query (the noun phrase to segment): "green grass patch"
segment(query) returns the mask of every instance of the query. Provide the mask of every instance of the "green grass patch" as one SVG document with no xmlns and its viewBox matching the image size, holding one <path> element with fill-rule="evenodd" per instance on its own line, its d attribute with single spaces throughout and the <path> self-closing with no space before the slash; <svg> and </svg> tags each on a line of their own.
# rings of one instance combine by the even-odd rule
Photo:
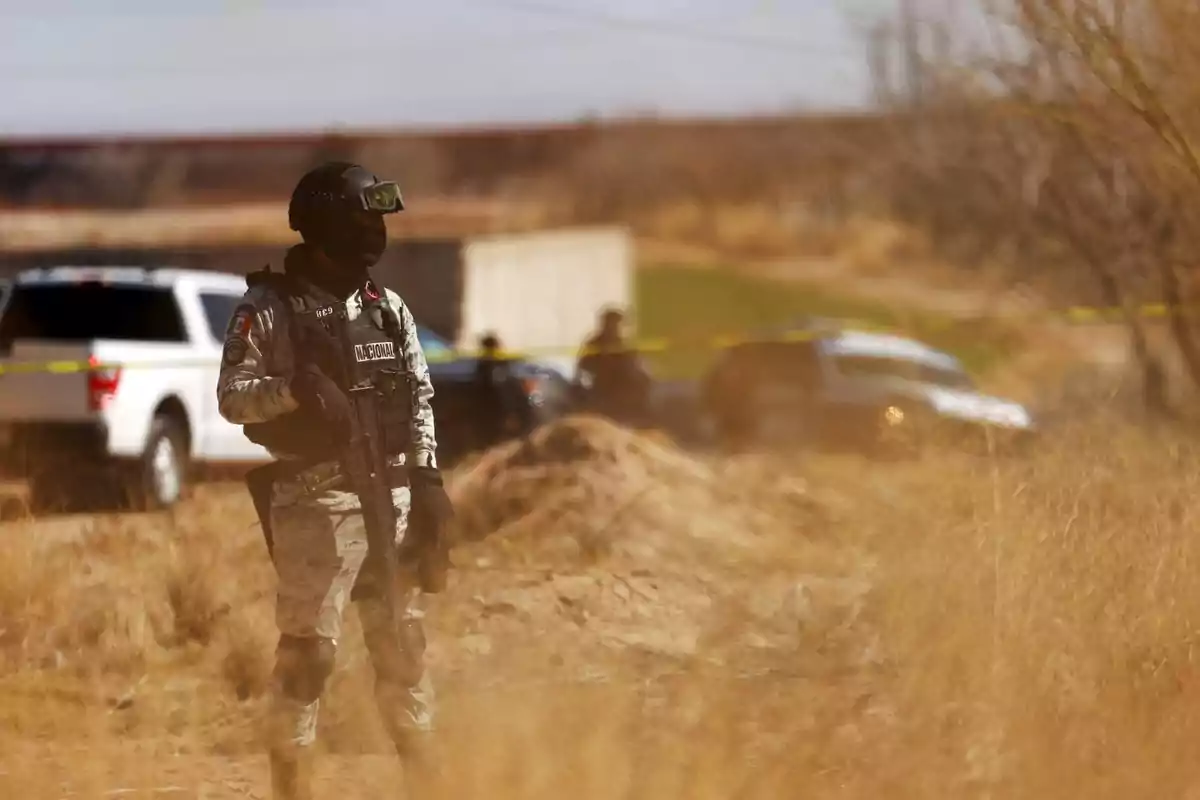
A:
<svg viewBox="0 0 1200 800">
<path fill-rule="evenodd" d="M 755 333 L 808 315 L 832 318 L 907 335 L 958 356 L 970 372 L 978 377 L 1005 359 L 1018 348 L 1019 338 L 1015 329 L 995 320 L 958 321 L 941 315 L 893 307 L 874 301 L 845 296 L 822 288 L 752 276 L 727 268 L 698 269 L 674 265 L 657 265 L 637 270 L 638 338 L 665 338 L 684 344 L 649 355 L 657 375 L 668 378 L 698 377 L 706 369 L 716 352 L 706 341 L 718 336 Z"/>
</svg>

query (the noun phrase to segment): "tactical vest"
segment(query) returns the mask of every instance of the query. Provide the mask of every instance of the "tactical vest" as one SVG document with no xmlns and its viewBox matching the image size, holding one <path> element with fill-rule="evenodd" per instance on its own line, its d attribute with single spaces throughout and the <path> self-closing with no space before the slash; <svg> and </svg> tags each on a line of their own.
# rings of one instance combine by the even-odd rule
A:
<svg viewBox="0 0 1200 800">
<path fill-rule="evenodd" d="M 405 362 L 398 315 L 381 299 L 373 300 L 362 293 L 363 310 L 353 321 L 345 318 L 346 303 L 299 277 L 262 270 L 247 277 L 250 287 L 262 281 L 277 292 L 289 314 L 277 322 L 286 324 L 295 359 L 315 362 L 348 396 L 361 397 L 369 397 L 371 402 L 353 406 L 374 415 L 387 457 L 395 457 L 411 449 L 414 387 Z M 268 421 L 243 425 L 246 437 L 273 452 L 314 460 L 337 458 L 337 446 L 325 433 L 322 422 L 302 408 Z M 341 336 L 340 326 L 345 326 L 345 340 Z"/>
</svg>

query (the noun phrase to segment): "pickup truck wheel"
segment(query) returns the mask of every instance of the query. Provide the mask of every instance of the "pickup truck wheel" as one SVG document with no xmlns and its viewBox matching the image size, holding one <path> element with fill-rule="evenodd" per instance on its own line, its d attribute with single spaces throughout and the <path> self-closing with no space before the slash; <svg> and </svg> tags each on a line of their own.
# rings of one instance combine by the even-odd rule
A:
<svg viewBox="0 0 1200 800">
<path fill-rule="evenodd" d="M 171 415 L 161 414 L 153 420 L 145 451 L 133 475 L 130 488 L 134 505 L 141 510 L 155 510 L 170 507 L 181 499 L 186 484 L 188 463 L 187 436 L 183 424 Z"/>
</svg>

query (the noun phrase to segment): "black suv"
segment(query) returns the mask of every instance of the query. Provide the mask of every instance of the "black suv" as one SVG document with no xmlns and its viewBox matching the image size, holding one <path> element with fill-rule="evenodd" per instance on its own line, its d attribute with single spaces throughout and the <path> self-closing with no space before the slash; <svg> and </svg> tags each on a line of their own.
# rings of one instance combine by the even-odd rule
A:
<svg viewBox="0 0 1200 800">
<path fill-rule="evenodd" d="M 477 358 L 459 353 L 450 344 L 426 327 L 418 325 L 418 336 L 428 363 L 435 393 L 432 403 L 435 415 L 439 456 L 444 465 L 448 465 L 468 453 L 489 447 L 508 437 L 526 434 L 535 428 L 567 413 L 572 405 L 571 383 L 555 369 L 530 359 L 516 359 L 510 363 L 511 386 L 506 387 L 513 399 L 511 411 L 501 428 L 504 432 L 498 439 L 485 416 L 500 410 L 481 406 L 476 381 Z"/>
<path fill-rule="evenodd" d="M 856 331 L 796 332 L 789 338 L 778 336 L 736 345 L 722 352 L 702 382 L 700 405 L 715 437 L 726 444 L 775 443 L 801 443 L 815 446 L 875 451 L 895 443 L 909 444 L 934 433 L 948 433 L 959 441 L 988 429 L 998 440 L 1024 439 L 1035 430 L 1031 415 L 1021 404 L 981 393 L 956 357 L 916 341 L 892 335 Z"/>
</svg>

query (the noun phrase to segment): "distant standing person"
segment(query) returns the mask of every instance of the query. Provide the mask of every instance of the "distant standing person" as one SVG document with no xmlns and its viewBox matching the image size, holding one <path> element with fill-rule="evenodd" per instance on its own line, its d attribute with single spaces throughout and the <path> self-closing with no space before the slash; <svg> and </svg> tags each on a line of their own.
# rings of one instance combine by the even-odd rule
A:
<svg viewBox="0 0 1200 800">
<path fill-rule="evenodd" d="M 607 416 L 618 422 L 638 427 L 648 421 L 649 395 L 652 379 L 637 351 L 627 343 L 624 330 L 625 316 L 620 309 L 610 308 L 601 313 L 598 329 L 585 343 L 577 364 L 578 379 L 585 383 L 585 406 L 593 412 Z"/>
<path fill-rule="evenodd" d="M 500 339 L 495 333 L 489 332 L 480 339 L 480 356 L 476 363 L 475 376 L 476 414 L 473 422 L 477 435 L 476 447 L 483 450 L 502 441 L 511 432 L 521 429 L 523 422 L 521 415 L 524 404 L 511 368 L 511 361 L 504 356 Z"/>
</svg>

